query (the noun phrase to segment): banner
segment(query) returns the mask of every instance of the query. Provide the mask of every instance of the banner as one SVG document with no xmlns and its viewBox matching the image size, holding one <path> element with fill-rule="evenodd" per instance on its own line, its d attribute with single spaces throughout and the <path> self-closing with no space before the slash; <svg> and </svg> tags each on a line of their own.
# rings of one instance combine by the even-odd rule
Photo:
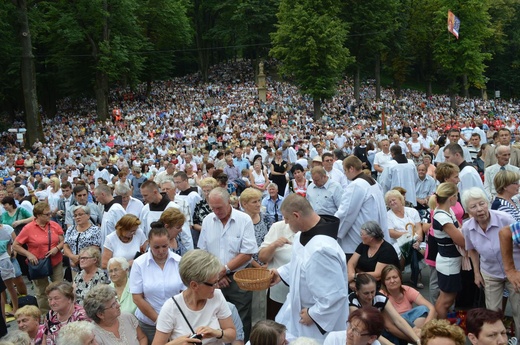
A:
<svg viewBox="0 0 520 345">
<path fill-rule="evenodd" d="M 454 13 L 449 10 L 448 13 L 448 31 L 454 35 L 457 39 L 459 38 L 459 34 L 460 22 L 459 18 L 454 15 Z"/>
</svg>

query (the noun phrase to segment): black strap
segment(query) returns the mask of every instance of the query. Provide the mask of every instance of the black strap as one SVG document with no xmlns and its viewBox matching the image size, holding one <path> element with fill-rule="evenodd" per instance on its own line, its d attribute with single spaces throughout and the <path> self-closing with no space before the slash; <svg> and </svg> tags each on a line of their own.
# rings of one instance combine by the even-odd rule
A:
<svg viewBox="0 0 520 345">
<path fill-rule="evenodd" d="M 196 333 L 193 329 L 191 325 L 187 319 L 183 311 L 180 307 L 178 303 L 175 299 L 176 298 L 172 297 L 173 300 L 181 313 L 189 327 L 193 335 L 194 334 Z"/>
</svg>

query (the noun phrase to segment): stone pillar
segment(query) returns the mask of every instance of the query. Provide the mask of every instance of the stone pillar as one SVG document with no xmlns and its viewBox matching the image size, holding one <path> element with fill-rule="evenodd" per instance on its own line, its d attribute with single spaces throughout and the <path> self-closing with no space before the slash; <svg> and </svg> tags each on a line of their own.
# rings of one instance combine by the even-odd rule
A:
<svg viewBox="0 0 520 345">
<path fill-rule="evenodd" d="M 263 102 L 267 101 L 266 100 L 266 95 L 267 91 L 265 79 L 264 66 L 263 62 L 260 62 L 259 65 L 258 81 L 258 85 L 257 89 L 258 89 L 259 100 Z"/>
</svg>

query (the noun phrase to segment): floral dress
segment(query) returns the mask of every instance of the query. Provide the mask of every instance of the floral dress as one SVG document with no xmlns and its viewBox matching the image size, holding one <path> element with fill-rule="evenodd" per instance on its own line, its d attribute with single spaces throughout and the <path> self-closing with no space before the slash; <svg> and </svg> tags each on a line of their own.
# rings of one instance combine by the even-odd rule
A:
<svg viewBox="0 0 520 345">
<path fill-rule="evenodd" d="M 74 310 L 72 314 L 69 319 L 63 322 L 59 321 L 57 313 L 51 310 L 47 314 L 44 321 L 44 332 L 46 335 L 46 345 L 55 345 L 57 339 L 58 333 L 61 328 L 69 323 L 77 321 L 90 321 L 85 311 L 81 305 L 74 304 Z"/>
<path fill-rule="evenodd" d="M 83 277 L 84 277 L 85 271 L 83 270 L 75 277 L 74 282 L 76 299 L 76 303 L 81 304 L 83 303 L 84 298 L 91 288 L 101 283 L 104 284 L 109 284 L 110 282 L 109 278 L 106 272 L 102 269 L 98 268 L 92 277 L 89 281 L 85 281 Z"/>
<path fill-rule="evenodd" d="M 268 219 L 262 212 L 260 215 L 260 220 L 258 223 L 254 224 L 255 238 L 256 238 L 257 246 L 260 247 L 263 242 L 265 237 L 269 230 L 272 224 Z M 258 252 L 257 254 L 253 254 L 253 260 L 254 260 L 260 265 L 265 264 L 261 262 L 258 258 Z"/>
</svg>

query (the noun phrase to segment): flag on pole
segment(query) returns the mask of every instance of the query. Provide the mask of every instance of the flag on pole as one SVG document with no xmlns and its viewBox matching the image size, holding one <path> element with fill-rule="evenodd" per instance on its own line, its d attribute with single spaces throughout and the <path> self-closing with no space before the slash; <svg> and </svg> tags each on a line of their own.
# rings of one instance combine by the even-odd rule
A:
<svg viewBox="0 0 520 345">
<path fill-rule="evenodd" d="M 460 19 L 454 15 L 454 13 L 449 10 L 448 13 L 448 31 L 451 33 L 458 39 L 459 37 Z"/>
</svg>

